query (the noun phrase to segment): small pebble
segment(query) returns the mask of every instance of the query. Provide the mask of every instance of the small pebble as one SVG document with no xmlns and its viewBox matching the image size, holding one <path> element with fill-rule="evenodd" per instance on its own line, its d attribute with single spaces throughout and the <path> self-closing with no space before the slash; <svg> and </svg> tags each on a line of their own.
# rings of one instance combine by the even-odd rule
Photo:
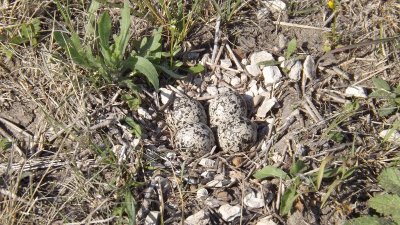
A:
<svg viewBox="0 0 400 225">
<path fill-rule="evenodd" d="M 265 51 L 259 51 L 261 52 L 256 52 L 252 54 L 251 53 L 250 60 L 251 65 L 256 65 L 261 62 L 268 61 L 273 61 L 274 59 L 274 57 L 269 52 Z M 261 70 L 264 66 L 260 66 Z"/>
<path fill-rule="evenodd" d="M 253 76 L 256 77 L 260 75 L 262 73 L 258 65 L 250 64 L 252 65 L 248 65 L 245 67 L 248 73 Z"/>
<path fill-rule="evenodd" d="M 271 216 L 267 216 L 267 217 L 262 218 L 255 224 L 258 225 L 278 225 L 272 220 Z"/>
<path fill-rule="evenodd" d="M 172 98 L 172 91 L 165 88 L 161 88 L 159 89 L 160 91 L 160 96 L 162 104 L 166 104 L 169 100 L 170 99 Z"/>
<path fill-rule="evenodd" d="M 282 75 L 281 72 L 277 66 L 267 66 L 263 68 L 263 72 L 264 80 L 266 86 L 272 85 L 278 82 L 282 79 Z"/>
<path fill-rule="evenodd" d="M 274 97 L 270 99 L 264 99 L 263 103 L 262 104 L 257 110 L 256 116 L 261 118 L 265 118 L 267 114 L 277 103 L 277 99 Z"/>
<path fill-rule="evenodd" d="M 233 87 L 237 87 L 240 86 L 241 82 L 241 79 L 239 77 L 235 77 L 233 78 L 232 78 L 230 83 Z"/>
<path fill-rule="evenodd" d="M 265 206 L 264 199 L 258 194 L 253 191 L 250 192 L 250 193 L 244 196 L 243 201 L 245 205 L 251 208 L 255 209 L 260 208 Z"/>
<path fill-rule="evenodd" d="M 230 59 L 227 58 L 225 59 L 220 60 L 220 65 L 223 67 L 228 68 L 232 67 L 232 63 Z"/>
<path fill-rule="evenodd" d="M 301 77 L 301 75 L 302 67 L 303 67 L 301 62 L 300 61 L 296 61 L 296 62 L 292 68 L 291 69 L 288 76 L 289 76 L 289 78 L 293 81 L 299 81 Z"/>
<path fill-rule="evenodd" d="M 400 132 L 396 130 L 388 129 L 380 132 L 379 135 L 382 139 L 386 139 L 389 142 L 400 145 Z"/>
<path fill-rule="evenodd" d="M 226 205 L 222 205 L 218 210 L 218 211 L 221 215 L 222 219 L 227 222 L 230 222 L 234 220 L 235 218 L 240 216 L 241 214 L 241 207 L 239 206 L 232 206 L 228 204 L 224 204 Z"/>
<path fill-rule="evenodd" d="M 158 225 L 159 223 L 160 216 L 160 212 L 158 211 L 150 211 L 150 213 L 146 216 L 144 225 Z"/>
<path fill-rule="evenodd" d="M 192 215 L 185 219 L 184 224 L 187 225 L 205 225 L 209 224 L 210 220 L 210 218 L 208 214 L 205 210 L 201 210 L 193 215 Z"/>
<path fill-rule="evenodd" d="M 139 115 L 143 118 L 150 120 L 152 119 L 152 117 L 144 108 L 140 107 L 139 107 L 137 111 Z"/>
<path fill-rule="evenodd" d="M 345 90 L 345 94 L 350 97 L 356 97 L 363 98 L 367 98 L 367 95 L 365 89 L 363 87 L 355 86 L 350 86 Z"/>
<path fill-rule="evenodd" d="M 286 10 L 286 3 L 280 0 L 266 0 L 268 1 L 264 1 L 264 4 L 272 10 L 277 12 L 281 12 Z"/>
<path fill-rule="evenodd" d="M 303 72 L 307 79 L 314 80 L 316 77 L 316 68 L 314 59 L 311 55 L 307 55 L 305 60 L 304 63 Z"/>
<path fill-rule="evenodd" d="M 199 163 L 199 165 L 204 166 L 202 167 L 210 168 L 214 167 L 215 163 L 215 160 L 210 159 L 206 158 L 202 158 Z"/>
<path fill-rule="evenodd" d="M 206 90 L 208 94 L 209 93 L 212 97 L 213 96 L 218 94 L 218 90 L 217 87 L 213 86 L 208 86 Z"/>
<path fill-rule="evenodd" d="M 206 199 L 207 199 L 208 195 L 209 197 L 209 191 L 208 193 L 207 189 L 203 188 L 201 188 L 197 190 L 196 194 L 196 198 L 202 201 Z"/>
</svg>

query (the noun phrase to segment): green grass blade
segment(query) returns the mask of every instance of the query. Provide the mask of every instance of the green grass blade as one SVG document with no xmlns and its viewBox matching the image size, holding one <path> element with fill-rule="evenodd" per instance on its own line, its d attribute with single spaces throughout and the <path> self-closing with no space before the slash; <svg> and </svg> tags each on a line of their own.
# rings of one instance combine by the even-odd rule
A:
<svg viewBox="0 0 400 225">
<path fill-rule="evenodd" d="M 111 59 L 111 54 L 109 40 L 111 32 L 111 28 L 112 24 L 111 19 L 108 13 L 106 12 L 104 13 L 103 13 L 99 21 L 98 27 L 99 39 L 102 54 L 106 63 L 107 64 L 111 65 L 112 64 Z"/>
<path fill-rule="evenodd" d="M 287 179 L 288 177 L 288 175 L 282 170 L 278 168 L 271 166 L 265 166 L 265 167 L 255 172 L 253 175 L 256 179 L 260 179 L 272 177 L 276 177 L 284 179 Z"/>
<path fill-rule="evenodd" d="M 328 156 L 328 157 L 324 159 L 321 163 L 318 174 L 317 179 L 317 183 L 316 188 L 317 186 L 317 192 L 320 188 L 321 184 L 324 174 L 326 165 L 331 159 L 332 161 L 332 157 L 330 156 Z"/>
<path fill-rule="evenodd" d="M 282 197 L 280 204 L 280 210 L 279 208 L 280 214 L 281 215 L 287 215 L 290 211 L 292 207 L 294 202 L 298 196 L 296 193 L 297 186 L 294 182 L 285 192 Z"/>
<path fill-rule="evenodd" d="M 130 12 L 129 1 L 125 0 L 123 9 L 121 13 L 120 28 L 120 32 L 119 36 L 116 37 L 115 42 L 115 48 L 113 56 L 118 61 L 122 60 L 123 56 L 123 55 L 128 44 L 129 39 L 129 35 L 130 19 Z"/>
<path fill-rule="evenodd" d="M 128 215 L 129 225 L 135 225 L 136 223 L 135 203 L 135 201 L 132 194 L 128 188 L 125 193 L 125 206 L 126 212 Z"/>
<path fill-rule="evenodd" d="M 100 5 L 100 3 L 99 2 L 94 0 L 95 1 L 92 1 L 89 7 L 88 12 L 88 22 L 85 28 L 85 38 L 87 38 L 91 36 L 94 37 L 95 33 L 95 21 L 96 17 L 95 12 L 99 9 Z"/>
</svg>

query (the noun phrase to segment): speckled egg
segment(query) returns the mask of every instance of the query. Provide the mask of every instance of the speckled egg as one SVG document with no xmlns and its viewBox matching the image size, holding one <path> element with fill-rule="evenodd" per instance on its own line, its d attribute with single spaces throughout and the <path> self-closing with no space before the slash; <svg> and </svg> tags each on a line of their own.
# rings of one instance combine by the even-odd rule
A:
<svg viewBox="0 0 400 225">
<path fill-rule="evenodd" d="M 178 130 L 175 136 L 174 140 L 176 149 L 182 151 L 197 155 L 206 153 L 211 151 L 211 150 L 215 145 L 215 140 L 214 135 L 210 128 L 206 125 L 202 123 L 190 123 L 192 124 L 187 124 L 182 128 Z"/>
<path fill-rule="evenodd" d="M 245 151 L 251 148 L 255 144 L 257 137 L 257 125 L 248 119 L 243 117 L 234 120 L 227 124 L 223 124 L 219 126 L 217 130 L 218 138 L 218 142 L 221 149 L 225 152 L 234 152 Z"/>
<path fill-rule="evenodd" d="M 182 128 L 187 124 L 194 123 L 198 123 L 198 122 L 206 124 L 207 122 L 207 118 L 206 113 L 203 106 L 197 100 L 188 98 L 176 98 L 173 104 L 172 109 L 167 117 L 168 124 L 177 130 Z"/>
<path fill-rule="evenodd" d="M 209 109 L 210 127 L 216 127 L 229 122 L 240 117 L 246 117 L 247 113 L 247 109 L 245 101 L 238 93 L 232 91 L 228 91 L 219 95 L 215 98 L 210 101 Z"/>
</svg>

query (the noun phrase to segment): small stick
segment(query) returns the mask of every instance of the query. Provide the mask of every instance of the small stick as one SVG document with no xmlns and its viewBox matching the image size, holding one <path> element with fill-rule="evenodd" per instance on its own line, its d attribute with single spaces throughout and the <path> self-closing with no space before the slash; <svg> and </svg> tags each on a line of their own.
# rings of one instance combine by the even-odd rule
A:
<svg viewBox="0 0 400 225">
<path fill-rule="evenodd" d="M 230 68 L 215 64 L 208 62 L 206 62 L 206 64 L 212 67 L 213 69 L 213 67 L 217 67 L 225 70 L 231 71 L 237 73 L 241 73 L 241 71 L 234 69 Z"/>
<path fill-rule="evenodd" d="M 331 31 L 331 29 L 329 28 L 323 28 L 311 26 L 297 24 L 284 22 L 277 21 L 273 21 L 273 24 L 278 25 L 293 27 L 307 29 L 311 29 L 325 31 Z"/>
<path fill-rule="evenodd" d="M 233 60 L 239 71 L 242 71 L 240 72 L 244 71 L 240 63 L 234 54 L 228 43 L 227 42 L 225 46 Z"/>
<path fill-rule="evenodd" d="M 377 74 L 378 74 L 386 70 L 387 69 L 389 69 L 393 67 L 393 64 L 391 64 L 389 65 L 384 67 L 376 71 L 373 71 L 372 74 L 358 81 L 351 85 L 353 85 L 353 86 L 361 83 L 367 80 L 368 80 L 373 77 Z M 361 76 L 369 74 L 367 73 L 365 74 L 364 74 Z"/>
<path fill-rule="evenodd" d="M 323 121 L 323 118 L 318 111 L 314 105 L 311 100 L 308 96 L 304 96 L 309 106 L 310 106 L 314 113 L 320 121 Z"/>
<path fill-rule="evenodd" d="M 220 24 L 221 18 L 218 14 L 218 16 L 216 21 L 215 30 L 214 45 L 212 55 L 211 62 L 215 62 L 215 60 L 217 52 L 218 47 L 218 43 L 220 36 Z"/>
</svg>

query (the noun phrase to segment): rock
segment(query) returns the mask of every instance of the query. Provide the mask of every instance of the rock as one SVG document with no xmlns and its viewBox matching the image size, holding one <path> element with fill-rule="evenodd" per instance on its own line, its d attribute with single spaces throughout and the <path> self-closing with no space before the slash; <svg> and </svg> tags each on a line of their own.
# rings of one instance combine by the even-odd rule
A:
<svg viewBox="0 0 400 225">
<path fill-rule="evenodd" d="M 291 69 L 288 76 L 289 76 L 289 78 L 293 81 L 299 81 L 301 77 L 301 75 L 302 67 L 303 67 L 301 62 L 300 61 L 296 61 L 296 62 L 292 68 Z"/>
<path fill-rule="evenodd" d="M 268 61 L 272 61 L 274 60 L 273 55 L 266 51 L 259 51 L 261 52 L 256 52 L 251 55 L 250 58 L 250 64 L 252 65 L 256 65 L 261 62 Z M 260 66 L 261 70 L 264 66 Z"/>
<path fill-rule="evenodd" d="M 391 129 L 387 129 L 380 132 L 379 135 L 381 138 L 385 140 L 385 139 L 389 142 L 400 145 L 400 132 L 396 130 Z"/>
<path fill-rule="evenodd" d="M 280 0 L 269 0 L 262 2 L 273 11 L 281 12 L 286 10 L 286 3 Z"/>
<path fill-rule="evenodd" d="M 247 75 L 243 73 L 242 73 L 240 77 L 241 81 L 241 83 L 247 83 L 248 79 Z"/>
<path fill-rule="evenodd" d="M 262 73 L 258 65 L 255 65 L 252 64 L 248 65 L 245 67 L 248 73 L 253 76 L 256 77 L 260 75 Z"/>
<path fill-rule="evenodd" d="M 250 193 L 244 196 L 243 201 L 245 205 L 251 208 L 255 209 L 260 208 L 265 206 L 264 199 L 263 200 L 262 196 L 256 195 L 258 194 L 253 191 L 250 192 Z"/>
<path fill-rule="evenodd" d="M 259 95 L 258 94 L 258 89 L 257 84 L 255 84 L 251 86 L 249 92 L 250 90 L 253 94 L 253 96 Z"/>
<path fill-rule="evenodd" d="M 159 89 L 160 91 L 160 96 L 162 104 L 166 104 L 172 97 L 172 91 L 165 88 L 161 88 Z"/>
<path fill-rule="evenodd" d="M 220 207 L 218 211 L 221 215 L 222 219 L 227 222 L 233 221 L 235 218 L 240 216 L 241 214 L 241 207 L 239 206 L 232 206 L 228 204 L 225 204 Z"/>
<path fill-rule="evenodd" d="M 271 216 L 267 216 L 267 217 L 262 218 L 255 224 L 258 225 L 278 225 L 272 220 Z"/>
<path fill-rule="evenodd" d="M 241 82 L 241 79 L 238 77 L 233 77 L 231 80 L 230 84 L 234 87 L 236 87 L 240 86 Z"/>
<path fill-rule="evenodd" d="M 160 212 L 158 211 L 150 211 L 150 213 L 146 216 L 144 225 L 158 225 L 159 223 L 160 216 Z"/>
<path fill-rule="evenodd" d="M 315 79 L 316 75 L 316 68 L 314 59 L 311 55 L 307 55 L 304 62 L 303 68 L 303 72 L 306 77 L 307 78 L 311 80 Z"/>
<path fill-rule="evenodd" d="M 206 90 L 207 92 L 208 93 L 213 96 L 218 94 L 218 90 L 217 87 L 213 86 L 208 86 Z"/>
<path fill-rule="evenodd" d="M 278 100 L 274 97 L 270 99 L 264 99 L 264 100 L 261 105 L 257 110 L 256 116 L 261 118 L 265 118 L 267 113 L 276 105 L 277 101 Z"/>
<path fill-rule="evenodd" d="M 230 59 L 226 58 L 221 60 L 220 59 L 220 63 L 221 67 L 230 68 L 232 65 L 232 63 Z"/>
<path fill-rule="evenodd" d="M 187 225 L 205 225 L 209 224 L 210 220 L 210 218 L 208 214 L 205 210 L 201 210 L 193 215 L 192 215 L 185 219 L 184 224 Z"/>
<path fill-rule="evenodd" d="M 152 119 L 152 117 L 148 111 L 141 107 L 139 107 L 137 111 L 139 115 L 143 118 L 150 120 Z"/>
<path fill-rule="evenodd" d="M 264 77 L 264 81 L 266 86 L 272 85 L 278 82 L 282 79 L 282 75 L 281 72 L 277 66 L 268 66 L 264 67 L 262 72 Z"/>
<path fill-rule="evenodd" d="M 199 163 L 199 164 L 203 166 L 203 167 L 210 168 L 214 167 L 215 163 L 215 160 L 213 160 L 206 158 L 202 158 Z"/>
<path fill-rule="evenodd" d="M 352 97 L 367 98 L 367 95 L 365 89 L 361 87 L 357 86 L 348 86 L 350 87 L 346 88 L 345 93 L 347 96 Z"/>
<path fill-rule="evenodd" d="M 279 50 L 281 50 L 285 48 L 287 44 L 287 39 L 283 34 L 279 34 L 278 37 L 278 44 Z"/>
<path fill-rule="evenodd" d="M 246 91 L 243 97 L 244 97 L 244 98 L 247 102 L 251 102 L 253 99 L 254 95 L 252 91 L 248 90 L 249 91 Z"/>
<path fill-rule="evenodd" d="M 202 201 L 208 198 L 209 194 L 210 193 L 206 190 L 208 189 L 203 188 L 199 188 L 201 189 L 198 189 L 196 193 L 196 197 L 197 199 Z"/>
<path fill-rule="evenodd" d="M 295 64 L 296 63 L 295 59 L 290 59 L 286 60 L 283 60 L 280 65 L 281 68 L 284 69 L 291 70 L 291 69 Z"/>
</svg>

